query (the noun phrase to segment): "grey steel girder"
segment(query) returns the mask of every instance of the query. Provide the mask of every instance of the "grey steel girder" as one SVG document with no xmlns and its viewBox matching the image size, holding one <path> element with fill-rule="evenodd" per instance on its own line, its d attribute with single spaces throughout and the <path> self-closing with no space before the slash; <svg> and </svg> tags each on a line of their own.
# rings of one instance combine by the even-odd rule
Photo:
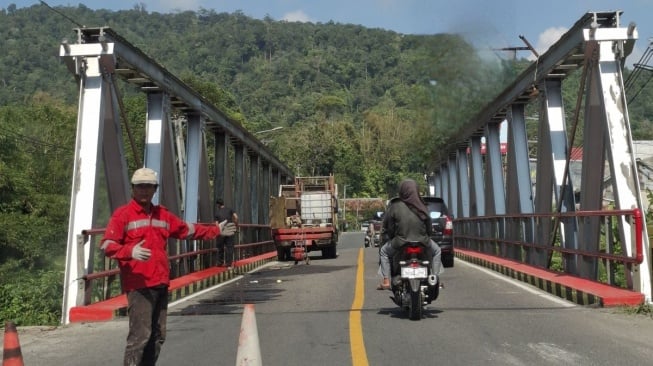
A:
<svg viewBox="0 0 653 366">
<path fill-rule="evenodd" d="M 262 197 L 266 198 L 271 196 L 272 193 L 270 189 L 271 177 L 271 169 L 270 165 L 264 162 L 261 162 L 261 177 L 260 179 L 262 188 L 261 193 Z M 259 223 L 267 222 L 269 215 L 269 204 L 264 204 L 266 205 L 262 205 L 259 211 Z"/>
<path fill-rule="evenodd" d="M 532 214 L 534 210 L 532 186 L 530 174 L 530 166 L 523 104 L 513 104 L 508 117 L 508 138 L 506 160 L 506 214 Z M 519 225 L 510 225 L 506 231 L 507 237 L 514 241 L 524 240 L 528 242 L 534 242 L 534 223 L 532 219 Z M 521 248 L 514 246 L 509 246 L 506 253 L 509 258 L 521 260 Z"/>
<path fill-rule="evenodd" d="M 167 93 L 171 98 L 173 108 L 181 110 L 186 114 L 201 114 L 205 121 L 205 126 L 209 131 L 222 130 L 275 166 L 279 168 L 284 177 L 293 177 L 294 175 L 290 169 L 273 155 L 271 151 L 247 130 L 238 124 L 228 120 L 226 116 L 200 95 L 155 61 L 121 37 L 109 27 L 101 27 L 97 28 L 91 28 L 75 29 L 78 33 L 78 42 L 86 44 L 112 48 L 115 61 L 112 67 L 116 74 L 125 79 L 140 85 L 144 91 L 162 91 Z M 64 49 L 60 56 L 83 56 L 83 54 L 66 54 Z M 62 50 L 66 46 L 62 45 Z"/>
<path fill-rule="evenodd" d="M 470 213 L 470 190 L 468 168 L 468 162 L 469 156 L 467 153 L 467 148 L 462 148 L 457 151 L 456 160 L 458 171 L 457 170 L 458 193 L 458 200 L 457 204 L 458 208 L 457 217 L 469 217 Z"/>
<path fill-rule="evenodd" d="M 448 185 L 449 189 L 449 197 L 448 202 L 450 202 L 449 209 L 452 213 L 454 217 L 458 217 L 460 209 L 458 205 L 458 173 L 456 169 L 456 160 L 455 156 L 449 158 L 449 166 L 452 167 L 449 171 L 448 178 L 449 176 L 449 181 Z"/>
<path fill-rule="evenodd" d="M 92 228 L 96 223 L 96 205 L 95 198 L 100 167 L 97 162 L 102 161 L 104 130 L 110 128 L 104 123 L 113 122 L 113 128 L 118 132 L 111 134 L 111 141 L 115 143 L 120 130 L 118 119 L 113 117 L 111 105 L 106 105 L 115 99 L 106 96 L 110 91 L 110 85 L 103 75 L 101 63 L 111 56 L 98 45 L 94 46 L 88 45 L 83 52 L 92 54 L 80 68 L 85 71 L 79 76 L 80 102 L 78 113 L 76 142 L 75 146 L 68 233 L 61 323 L 69 323 L 68 310 L 83 301 L 84 289 L 84 281 L 80 279 L 92 266 L 93 250 L 90 245 L 84 245 L 81 233 L 85 230 Z M 125 184 L 115 180 L 119 177 L 126 183 L 126 169 L 119 160 L 111 160 L 117 167 L 104 167 L 108 170 L 115 168 L 107 177 L 116 183 L 120 191 L 115 191 L 111 199 L 126 201 L 128 196 L 118 197 L 127 194 L 128 190 Z M 121 149 L 122 144 L 106 147 L 106 149 Z"/>
<path fill-rule="evenodd" d="M 232 184 L 231 183 L 232 179 L 230 166 L 228 162 L 228 151 L 229 141 L 228 136 L 223 132 L 222 131 L 214 133 L 214 141 L 215 159 L 216 163 L 214 169 L 215 169 L 214 176 L 217 177 L 222 177 L 222 179 L 217 179 L 214 183 L 214 198 L 222 198 L 226 206 L 230 207 L 234 207 L 233 202 Z"/>
<path fill-rule="evenodd" d="M 201 167 L 203 154 L 204 138 L 201 127 L 201 117 L 198 115 L 189 115 L 188 118 L 186 156 L 187 162 L 185 171 L 186 191 L 184 199 L 184 217 L 187 222 L 200 222 L 199 212 L 200 186 L 200 176 L 201 171 L 206 172 L 206 167 Z M 210 221 L 212 218 L 201 218 Z M 208 182 L 208 174 L 206 178 Z"/>
<path fill-rule="evenodd" d="M 245 205 L 251 208 L 250 217 L 248 221 L 252 223 L 259 223 L 259 193 L 261 190 L 260 182 L 261 170 L 261 161 L 257 155 L 251 155 L 249 160 L 250 164 L 250 181 L 249 187 L 250 195 L 246 197 L 249 198 L 249 203 Z M 268 196 L 261 196 L 264 197 L 270 197 Z"/>
<path fill-rule="evenodd" d="M 574 192 L 572 181 L 569 174 L 566 127 L 562 94 L 562 81 L 558 79 L 547 79 L 544 84 L 544 95 L 541 99 L 541 104 L 539 116 L 536 172 L 535 205 L 535 212 L 551 212 L 552 201 L 557 211 L 570 213 L 575 211 Z M 560 244 L 563 248 L 578 249 L 576 240 L 577 224 L 574 218 L 569 218 L 560 223 Z M 536 228 L 536 237 L 540 245 L 553 246 L 555 223 L 550 217 L 541 217 Z M 527 256 L 530 264 L 546 267 L 549 255 L 547 251 L 538 249 L 530 249 Z M 574 268 L 572 262 L 566 262 L 565 268 Z"/>
<path fill-rule="evenodd" d="M 174 135 L 172 123 L 168 118 L 169 114 L 168 97 L 163 93 L 148 93 L 147 100 L 146 131 L 144 161 L 144 166 L 150 167 L 159 173 L 159 177 L 161 184 L 154 197 L 153 202 L 164 205 L 177 215 L 181 215 L 181 203 L 183 199 L 180 195 L 180 176 L 176 173 L 175 164 Z"/>
<path fill-rule="evenodd" d="M 450 193 L 449 184 L 450 180 L 449 175 L 452 174 L 451 169 L 455 169 L 452 165 L 450 170 L 449 166 L 445 164 L 441 167 L 440 171 L 441 181 L 441 188 L 442 190 L 441 197 L 445 202 L 445 203 L 449 208 L 452 204 L 450 197 Z"/>
<path fill-rule="evenodd" d="M 487 215 L 502 215 L 506 214 L 506 206 L 504 176 L 503 166 L 500 145 L 500 123 L 491 123 L 486 125 L 486 166 L 485 171 L 486 177 L 485 206 Z"/>
<path fill-rule="evenodd" d="M 603 183 L 603 177 L 604 168 L 607 163 L 611 178 L 611 186 L 614 197 L 614 209 L 621 210 L 637 208 L 643 209 L 642 198 L 633 147 L 621 66 L 620 49 L 614 45 L 616 41 L 623 41 L 636 36 L 636 30 L 629 29 L 586 29 L 584 33 L 588 46 L 586 50 L 588 73 L 584 128 L 585 134 L 585 149 L 582 174 L 580 210 L 602 209 L 603 203 Z M 650 248 L 646 225 L 643 224 L 644 258 L 642 265 L 634 265 L 633 271 L 627 272 L 627 282 L 635 289 L 645 294 L 647 301 L 651 301 L 651 275 Z M 598 251 L 598 234 L 600 230 L 598 220 L 591 220 L 580 228 L 579 246 L 582 250 Z M 622 216 L 617 222 L 618 232 L 623 251 L 630 256 L 634 256 L 635 250 L 633 243 L 633 223 Z M 580 258 L 578 262 L 579 274 L 584 277 L 596 278 L 598 270 L 597 259 Z"/>
<path fill-rule="evenodd" d="M 471 158 L 470 171 L 469 171 L 472 188 L 470 202 L 471 200 L 470 215 L 471 217 L 480 216 L 484 216 L 486 212 L 485 205 L 485 198 L 484 189 L 485 185 L 483 165 L 481 151 L 481 137 L 477 136 L 471 138 L 470 145 L 470 152 Z"/>
<path fill-rule="evenodd" d="M 246 186 L 245 177 L 246 171 L 245 146 L 237 144 L 234 147 L 235 164 L 234 169 L 234 187 L 238 188 L 234 190 L 234 204 L 233 208 L 237 213 L 243 217 L 249 217 L 245 214 L 246 210 L 244 200 L 245 195 L 241 188 Z"/>
<path fill-rule="evenodd" d="M 486 126 L 486 166 L 485 170 L 486 178 L 485 204 L 486 208 L 486 215 L 506 215 L 506 197 L 503 166 L 500 142 L 500 123 L 491 123 Z M 489 228 L 484 224 L 483 231 L 483 235 L 490 238 L 502 239 L 505 238 L 505 225 L 493 226 Z M 507 248 L 505 243 L 501 243 L 501 250 L 502 255 L 507 255 Z"/>
</svg>

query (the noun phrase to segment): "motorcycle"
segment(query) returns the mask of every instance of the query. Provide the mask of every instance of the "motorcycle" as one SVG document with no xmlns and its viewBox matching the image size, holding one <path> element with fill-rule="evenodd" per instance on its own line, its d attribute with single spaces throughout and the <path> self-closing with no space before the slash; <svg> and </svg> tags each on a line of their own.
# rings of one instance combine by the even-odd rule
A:
<svg viewBox="0 0 653 366">
<path fill-rule="evenodd" d="M 429 248 L 420 242 L 408 242 L 396 252 L 391 261 L 392 273 L 391 289 L 393 294 L 391 298 L 396 304 L 407 311 L 411 320 L 420 320 L 422 316 L 424 307 L 437 299 L 439 292 L 439 280 L 437 276 L 431 273 L 432 271 L 431 261 L 432 257 Z"/>
<path fill-rule="evenodd" d="M 374 247 L 379 247 L 380 245 L 381 237 L 380 233 L 375 233 L 373 237 L 373 243 Z"/>
</svg>

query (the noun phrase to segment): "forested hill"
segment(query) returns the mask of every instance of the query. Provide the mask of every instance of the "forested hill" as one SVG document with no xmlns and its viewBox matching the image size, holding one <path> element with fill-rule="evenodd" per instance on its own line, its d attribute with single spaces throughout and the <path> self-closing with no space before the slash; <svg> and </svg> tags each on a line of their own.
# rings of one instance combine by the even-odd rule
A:
<svg viewBox="0 0 653 366">
<path fill-rule="evenodd" d="M 35 96 L 61 106 L 75 106 L 78 96 L 74 79 L 58 57 L 58 47 L 63 39 L 75 40 L 74 27 L 110 27 L 128 41 L 191 85 L 251 131 L 285 127 L 267 138 L 271 148 L 298 174 L 335 174 L 342 184 L 348 184 L 353 194 L 376 197 L 388 194 L 402 176 L 430 171 L 429 159 L 440 147 L 441 140 L 472 118 L 529 64 L 527 60 L 502 60 L 487 47 L 481 54 L 461 37 L 453 34 L 421 35 L 404 35 L 391 31 L 337 23 L 304 23 L 253 19 L 241 13 L 220 13 L 213 10 L 188 11 L 169 14 L 150 12 L 142 3 L 127 11 L 92 10 L 84 6 L 51 8 L 41 5 L 17 9 L 13 4 L 0 11 L 0 39 L 3 51 L 0 55 L 0 105 L 22 105 L 33 101 Z M 652 138 L 650 87 L 631 107 L 634 138 Z M 127 105 L 143 105 L 142 96 L 123 85 Z M 576 105 L 573 87 L 564 95 L 570 105 Z M 130 113 L 136 125 L 143 122 L 139 113 Z"/>
<path fill-rule="evenodd" d="M 54 8 L 56 12 L 42 5 L 16 9 L 10 5 L 0 16 L 3 51 L 0 55 L 0 104 L 22 103 L 41 90 L 57 100 L 70 104 L 76 103 L 77 94 L 74 79 L 58 58 L 58 46 L 63 39 L 75 40 L 74 28 L 80 26 L 96 27 L 109 26 L 128 41 L 184 80 L 191 76 L 222 89 L 232 96 L 243 117 L 245 126 L 255 131 L 279 126 L 298 127 L 326 122 L 336 123 L 352 134 L 368 129 L 383 129 L 383 124 L 410 124 L 420 137 L 419 141 L 431 144 L 453 126 L 467 120 L 516 74 L 499 62 L 483 62 L 472 47 L 457 35 L 444 34 L 424 36 L 404 35 L 390 31 L 336 23 L 316 24 L 252 19 L 240 13 L 219 13 L 212 10 L 189 11 L 170 14 L 150 13 L 143 4 L 127 11 L 92 10 L 84 6 Z M 393 169 L 398 172 L 418 169 L 405 160 Z M 310 170 L 334 170 L 334 162 L 327 162 L 319 166 L 305 167 Z M 314 155 L 302 151 L 285 154 L 290 161 L 298 156 Z M 439 123 L 445 124 L 441 131 L 431 128 Z M 357 141 L 373 145 L 377 141 Z M 428 153 L 419 149 L 420 158 Z"/>
</svg>

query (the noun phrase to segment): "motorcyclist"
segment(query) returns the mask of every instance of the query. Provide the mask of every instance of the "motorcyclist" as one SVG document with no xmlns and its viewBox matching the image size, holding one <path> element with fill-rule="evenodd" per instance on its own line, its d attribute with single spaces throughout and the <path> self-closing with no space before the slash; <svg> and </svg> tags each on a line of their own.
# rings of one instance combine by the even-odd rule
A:
<svg viewBox="0 0 653 366">
<path fill-rule="evenodd" d="M 370 223 L 367 229 L 366 234 L 366 235 L 369 239 L 370 243 L 373 243 L 374 233 L 375 235 L 374 228 L 374 224 L 372 223 Z"/>
<path fill-rule="evenodd" d="M 432 273 L 437 276 L 441 270 L 441 249 L 435 242 L 430 239 L 431 227 L 431 219 L 427 208 L 419 195 L 417 183 L 411 179 L 404 179 L 399 185 L 399 197 L 392 199 L 384 215 L 382 231 L 385 235 L 387 240 L 380 250 L 380 269 L 384 281 L 379 285 L 378 290 L 390 289 L 391 265 L 390 260 L 396 252 L 400 248 L 408 242 L 420 242 L 426 244 L 432 253 Z"/>
</svg>

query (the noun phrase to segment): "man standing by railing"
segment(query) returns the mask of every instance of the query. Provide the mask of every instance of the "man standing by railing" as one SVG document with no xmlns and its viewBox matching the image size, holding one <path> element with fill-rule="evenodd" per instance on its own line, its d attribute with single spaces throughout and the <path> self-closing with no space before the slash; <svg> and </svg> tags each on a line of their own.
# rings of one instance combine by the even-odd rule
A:
<svg viewBox="0 0 653 366">
<path fill-rule="evenodd" d="M 220 236 L 217 240 L 217 266 L 224 265 L 231 268 L 234 258 L 234 236 Z M 216 201 L 215 222 L 222 222 L 226 220 L 228 223 L 232 223 L 237 226 L 238 224 L 238 214 L 232 209 L 225 206 L 223 199 L 219 198 Z"/>
<path fill-rule="evenodd" d="M 132 200 L 127 204 L 118 208 L 111 217 L 101 242 L 101 248 L 106 256 L 117 260 L 120 269 L 122 288 L 127 295 L 128 305 L 129 327 L 124 358 L 124 366 L 141 365 L 155 365 L 166 336 L 169 276 L 169 262 L 167 248 L 168 238 L 200 240 L 210 240 L 220 236 L 233 236 L 237 226 L 226 221 L 218 222 L 214 225 L 201 225 L 188 223 L 168 211 L 165 207 L 153 204 L 152 199 L 158 187 L 157 172 L 148 168 L 142 168 L 135 171 L 132 177 Z"/>
</svg>

